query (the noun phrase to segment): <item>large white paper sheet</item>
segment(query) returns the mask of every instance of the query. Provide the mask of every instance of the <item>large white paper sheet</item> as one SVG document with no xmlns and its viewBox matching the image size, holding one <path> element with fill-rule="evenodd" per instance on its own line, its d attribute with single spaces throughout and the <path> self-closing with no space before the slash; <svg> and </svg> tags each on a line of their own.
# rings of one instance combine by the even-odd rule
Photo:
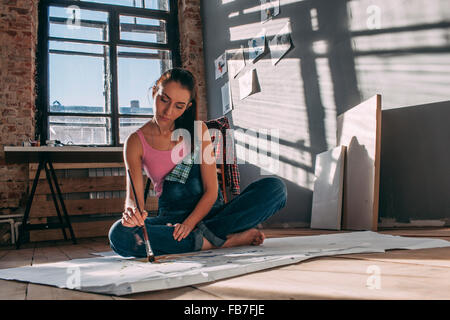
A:
<svg viewBox="0 0 450 320">
<path fill-rule="evenodd" d="M 356 253 L 383 252 L 388 249 L 415 249 L 445 247 L 450 247 L 450 241 L 438 239 L 384 235 L 369 231 L 343 233 L 313 236 L 292 237 L 267 239 L 263 245 L 202 251 L 176 257 L 161 263 L 147 263 L 121 257 L 109 252 L 102 257 L 83 259 L 77 259 L 55 263 L 40 264 L 33 266 L 14 268 L 0 270 L 0 278 L 7 280 L 16 280 L 99 293 L 118 295 L 180 287 L 218 280 L 270 268 L 294 263 L 316 257 Z"/>
</svg>

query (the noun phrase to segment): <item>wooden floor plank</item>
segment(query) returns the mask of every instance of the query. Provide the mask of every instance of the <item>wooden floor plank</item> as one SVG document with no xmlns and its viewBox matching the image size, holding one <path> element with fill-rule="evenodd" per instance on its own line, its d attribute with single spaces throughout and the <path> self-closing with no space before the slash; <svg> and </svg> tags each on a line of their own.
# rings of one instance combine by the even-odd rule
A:
<svg viewBox="0 0 450 320">
<path fill-rule="evenodd" d="M 106 242 L 93 241 L 93 240 L 88 243 L 83 243 L 82 245 L 87 248 L 88 248 L 94 252 L 100 252 L 111 251 L 111 246 L 110 248 L 109 242 L 104 243 Z"/>
<path fill-rule="evenodd" d="M 287 266 L 245 275 L 208 284 L 194 285 L 198 288 L 225 299 L 450 299 L 450 293 L 448 289 L 450 285 L 450 279 L 447 268 L 418 265 L 397 264 L 388 262 L 332 258 L 323 257 Z M 369 289 L 367 282 L 374 274 L 368 272 L 370 266 L 375 266 L 380 272 L 380 289 Z"/>
<path fill-rule="evenodd" d="M 350 232 L 348 231 L 325 230 L 318 230 L 306 228 L 288 228 L 284 229 L 266 228 L 262 228 L 264 229 L 260 229 L 266 236 L 268 238 L 282 237 L 293 236 L 306 236 L 313 235 L 330 234 L 341 233 Z"/>
<path fill-rule="evenodd" d="M 7 250 L 4 255 L 0 258 L 0 269 L 27 266 L 31 265 L 35 248 L 33 246 L 32 248 L 28 248 L 16 250 L 15 249 Z M 26 300 L 27 288 L 28 284 L 24 282 L 0 280 L 0 299 L 15 300 Z"/>
<path fill-rule="evenodd" d="M 335 256 L 333 257 L 371 260 L 376 261 L 382 261 L 396 263 L 417 264 L 450 268 L 450 247 L 445 247 L 443 248 L 417 249 L 415 250 L 390 250 L 385 253 L 378 253 L 356 254 Z"/>
<path fill-rule="evenodd" d="M 7 250 L 4 250 L 0 251 L 0 259 L 2 259 L 7 253 L 8 255 L 8 251 Z"/>
<path fill-rule="evenodd" d="M 24 282 L 13 281 L 5 280 L 0 280 L 0 300 L 25 300 L 26 296 L 27 286 L 28 284 Z"/>
<path fill-rule="evenodd" d="M 140 300 L 217 300 L 221 298 L 213 294 L 204 291 L 199 289 L 192 286 L 178 288 L 146 292 L 128 295 L 123 296 L 124 298 Z"/>
<path fill-rule="evenodd" d="M 56 287 L 30 283 L 28 283 L 26 299 L 29 300 L 70 300 L 74 299 L 79 300 L 85 300 L 98 299 L 97 295 L 92 295 L 87 293 L 71 290 L 58 288 Z M 69 256 L 66 254 L 56 246 L 52 246 L 47 243 L 39 245 L 35 248 L 34 256 L 32 262 L 33 265 L 44 263 L 60 262 L 69 260 Z M 100 298 L 105 299 L 101 295 Z"/>
<path fill-rule="evenodd" d="M 51 286 L 41 285 L 30 283 L 28 287 L 27 300 L 112 300 L 112 296 L 89 293 L 75 290 L 64 289 Z"/>
<path fill-rule="evenodd" d="M 71 259 L 92 258 L 93 256 L 89 253 L 92 253 L 92 250 L 88 248 L 81 244 L 72 245 L 74 244 L 70 245 L 58 245 L 57 248 L 66 255 L 70 259 Z"/>
<path fill-rule="evenodd" d="M 33 261 L 33 265 L 45 263 L 48 263 L 64 261 L 69 260 L 68 256 L 56 247 L 44 246 L 46 247 L 36 247 L 34 254 Z"/>
<path fill-rule="evenodd" d="M 378 231 L 379 233 L 386 234 L 405 236 L 414 237 L 450 237 L 450 228 L 446 227 L 441 227 L 437 228 L 419 228 L 401 229 L 395 228 L 397 229 L 385 229 Z"/>
<path fill-rule="evenodd" d="M 16 250 L 14 249 L 10 250 L 9 249 L 7 254 L 3 256 L 0 260 L 0 269 L 18 267 L 31 265 L 33 255 L 35 248 L 33 247 L 34 248 L 29 248 Z"/>
<path fill-rule="evenodd" d="M 111 300 L 112 298 L 107 295 L 102 295 L 89 293 L 73 290 L 57 288 L 58 287 L 29 283 L 28 282 L 26 299 L 29 300 Z M 76 256 L 84 256 L 86 252 L 91 251 L 91 249 L 86 248 L 84 244 L 80 244 L 74 247 L 70 245 L 55 246 L 48 242 L 46 242 L 36 246 L 32 262 L 33 265 L 44 263 L 66 261 Z M 89 243 L 85 240 L 82 240 L 81 243 Z"/>
</svg>

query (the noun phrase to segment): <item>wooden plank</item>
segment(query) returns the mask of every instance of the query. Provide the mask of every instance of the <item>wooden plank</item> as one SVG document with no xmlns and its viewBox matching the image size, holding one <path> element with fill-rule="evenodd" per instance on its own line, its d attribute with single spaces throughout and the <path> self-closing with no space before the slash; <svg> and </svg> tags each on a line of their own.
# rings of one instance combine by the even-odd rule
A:
<svg viewBox="0 0 450 320">
<path fill-rule="evenodd" d="M 111 249 L 109 242 L 108 236 L 102 236 L 100 237 L 91 237 L 83 239 L 78 239 L 81 241 L 77 241 L 81 244 L 86 248 L 87 248 L 93 252 L 99 252 L 110 251 Z"/>
<path fill-rule="evenodd" d="M 102 300 L 110 300 L 111 297 L 104 295 L 88 293 L 79 291 L 59 288 L 51 286 L 29 283 L 28 286 L 26 299 L 29 300 Z M 36 247 L 32 263 L 34 265 L 38 264 L 65 261 L 69 260 L 73 254 L 69 255 L 67 252 L 76 252 L 76 255 L 86 257 L 92 249 L 86 248 L 84 244 L 81 244 L 74 247 L 68 246 L 67 247 L 63 246 L 59 247 L 53 243 L 41 244 Z"/>
<path fill-rule="evenodd" d="M 4 250 L 0 251 L 0 260 L 2 258 L 7 254 L 8 254 L 9 251 L 7 250 Z"/>
<path fill-rule="evenodd" d="M 126 190 L 126 182 L 124 176 L 107 176 L 103 177 L 96 177 L 74 178 L 63 178 L 58 179 L 58 183 L 61 191 L 61 193 L 92 192 L 99 191 L 121 191 Z M 36 194 L 51 194 L 50 188 L 46 180 L 39 180 L 36 190 Z M 141 187 L 144 188 L 145 184 Z"/>
<path fill-rule="evenodd" d="M 110 199 L 93 199 L 71 200 L 65 200 L 64 203 L 69 214 L 70 215 L 100 214 L 119 213 L 123 211 L 125 200 L 125 198 L 114 198 Z M 34 201 L 30 211 L 30 217 L 36 218 L 41 217 L 46 217 L 57 216 L 56 210 L 53 201 L 44 201 L 40 200 L 38 201 Z M 148 197 L 144 208 L 148 211 L 153 211 L 158 209 L 158 198 L 153 196 L 152 197 Z"/>
<path fill-rule="evenodd" d="M 402 236 L 419 237 L 450 237 L 450 228 L 446 227 L 442 227 L 444 228 L 424 228 L 402 229 L 387 229 L 379 231 L 380 233 L 385 234 L 398 235 Z"/>
<path fill-rule="evenodd" d="M 352 108 L 337 117 L 338 122 L 337 139 L 338 145 L 342 145 L 347 146 L 347 152 L 345 164 L 344 193 L 343 216 L 343 229 L 350 230 L 369 230 L 376 231 L 378 222 L 379 194 L 380 158 L 381 148 L 381 95 L 376 95 L 371 98 Z"/>
<path fill-rule="evenodd" d="M 41 285 L 30 283 L 28 286 L 27 296 L 27 300 L 112 300 L 112 296 L 97 294 L 89 293 L 75 290 L 65 289 L 45 285 Z"/>
<path fill-rule="evenodd" d="M 120 208 L 124 203 L 123 199 L 116 198 L 114 199 L 93 199 L 71 200 L 65 200 L 64 203 L 69 214 L 70 215 L 97 214 L 106 214 L 113 213 L 119 210 L 120 213 Z M 30 213 L 30 217 L 36 218 L 37 217 L 50 217 L 57 216 L 56 210 L 53 201 L 46 201 L 38 201 L 34 202 L 31 208 Z"/>
<path fill-rule="evenodd" d="M 31 265 L 34 252 L 35 249 L 33 244 L 33 248 L 20 249 L 18 250 L 13 249 L 6 251 L 6 254 L 3 254 L 0 259 L 0 269 L 8 268 L 12 268 Z M 24 300 L 26 297 L 27 287 L 27 283 L 15 281 L 0 280 L 0 299 L 11 300 Z"/>
<path fill-rule="evenodd" d="M 52 159 L 53 162 L 58 163 L 70 163 L 81 162 L 88 163 L 109 162 L 118 163 L 123 161 L 123 147 L 87 147 L 71 146 L 57 147 L 57 148 L 48 146 L 32 147 L 8 146 L 4 147 L 6 163 L 22 163 L 39 162 L 41 155 L 45 154 Z"/>
<path fill-rule="evenodd" d="M 87 249 L 91 252 L 93 253 L 98 252 L 110 251 L 111 249 L 109 244 L 109 240 L 108 236 L 99 236 L 101 237 L 96 237 L 82 238 L 78 239 L 78 244 Z M 59 245 L 66 245 L 67 243 L 63 241 L 56 241 L 58 246 Z"/>
<path fill-rule="evenodd" d="M 62 253 L 66 255 L 68 259 L 75 259 L 92 258 L 95 256 L 91 255 L 92 251 L 91 249 L 82 244 L 75 244 L 77 245 L 69 244 L 65 244 L 63 245 L 58 245 L 57 247 Z"/>
<path fill-rule="evenodd" d="M 25 248 L 17 250 L 13 249 L 9 250 L 7 254 L 3 256 L 0 260 L 0 269 L 8 268 L 12 268 L 31 265 L 32 260 L 35 248 L 33 243 L 31 248 Z"/>
<path fill-rule="evenodd" d="M 432 266 L 445 267 L 450 268 L 450 247 L 445 247 L 443 248 L 431 248 L 427 249 L 405 250 L 389 250 L 385 253 L 374 253 L 360 254 L 344 255 L 334 256 L 336 257 L 365 260 L 382 261 L 393 263 L 398 263 L 415 264 Z"/>
<path fill-rule="evenodd" d="M 0 280 L 0 300 L 25 300 L 26 296 L 27 286 L 29 284 L 22 282 L 6 280 Z"/>
<path fill-rule="evenodd" d="M 65 261 L 69 259 L 63 252 L 56 247 L 54 243 L 53 243 L 49 246 L 36 246 L 33 258 L 32 264 L 34 265 L 38 264 Z"/>
<path fill-rule="evenodd" d="M 399 264 L 380 261 L 373 261 L 327 257 L 322 257 L 287 266 L 258 272 L 205 284 L 195 285 L 193 286 L 223 299 L 265 299 L 269 300 L 308 299 L 445 299 L 450 299 L 448 268 L 443 268 L 432 266 Z M 376 281 L 370 282 L 376 275 L 375 270 L 379 271 L 380 289 L 376 289 Z"/>
<path fill-rule="evenodd" d="M 110 245 L 109 244 L 109 240 L 106 236 L 104 242 L 97 242 L 92 240 L 92 238 L 85 239 L 87 240 L 91 240 L 88 242 L 83 244 L 83 246 L 90 249 L 93 253 L 96 252 L 101 252 L 110 251 L 111 249 Z"/>
<path fill-rule="evenodd" d="M 90 168 L 88 163 L 81 163 L 80 168 L 74 167 L 76 168 L 54 169 L 58 171 L 59 170 L 69 170 L 68 176 L 69 174 L 69 177 L 71 173 L 70 170 L 75 169 L 87 169 L 85 170 L 92 169 L 96 170 L 99 169 L 108 169 L 112 170 L 113 169 L 118 170 L 123 168 L 123 166 L 121 167 L 113 167 L 109 168 L 104 166 L 100 167 Z M 30 182 L 32 183 L 34 179 L 36 174 L 37 168 L 33 169 L 29 169 L 29 173 L 28 174 Z M 46 174 L 44 168 L 39 175 L 39 180 L 45 180 L 46 178 Z M 116 172 L 112 173 L 112 176 L 121 177 L 125 177 L 125 173 Z M 145 173 L 144 172 L 144 177 L 146 177 Z M 55 163 L 54 166 L 55 168 Z"/>
<path fill-rule="evenodd" d="M 125 167 L 123 163 L 54 163 L 53 166 L 55 170 L 62 169 L 78 169 L 97 168 L 121 168 Z M 36 171 L 38 167 L 38 163 L 31 163 L 29 164 L 29 168 L 30 172 L 32 170 Z"/>
<path fill-rule="evenodd" d="M 122 296 L 124 298 L 132 299 L 137 300 L 221 300 L 221 298 L 213 294 L 204 291 L 199 289 L 192 286 L 170 289 L 146 292 Z"/>
<path fill-rule="evenodd" d="M 68 166 L 66 167 L 64 163 L 54 163 L 53 166 L 55 170 L 59 170 L 82 169 L 121 169 L 126 167 L 122 166 L 108 166 L 100 164 L 96 164 L 92 165 L 89 163 L 83 163 L 75 164 L 72 166 Z M 35 177 L 38 165 L 36 163 L 33 167 L 30 163 L 29 172 L 29 178 L 31 184 Z M 39 177 L 39 180 L 45 180 L 46 178 L 45 170 L 42 170 Z M 125 174 L 120 175 L 118 171 L 117 174 L 113 172 L 113 176 L 120 177 L 125 177 Z M 143 174 L 144 180 L 148 179 L 144 171 Z"/>
<path fill-rule="evenodd" d="M 268 238 L 284 237 L 291 236 L 305 236 L 316 235 L 327 234 L 344 233 L 349 231 L 327 230 L 320 230 L 318 229 L 314 230 L 307 228 L 285 228 L 287 229 L 281 228 L 264 228 L 260 229 L 266 236 Z"/>
<path fill-rule="evenodd" d="M 72 227 L 77 238 L 82 238 L 102 236 L 107 236 L 110 228 L 117 219 L 112 219 L 110 220 L 100 221 L 72 223 Z M 63 235 L 61 229 L 52 229 L 48 230 L 30 230 L 30 242 L 40 241 L 57 240 L 63 239 Z M 66 234 L 70 240 L 70 234 L 66 227 Z"/>
</svg>

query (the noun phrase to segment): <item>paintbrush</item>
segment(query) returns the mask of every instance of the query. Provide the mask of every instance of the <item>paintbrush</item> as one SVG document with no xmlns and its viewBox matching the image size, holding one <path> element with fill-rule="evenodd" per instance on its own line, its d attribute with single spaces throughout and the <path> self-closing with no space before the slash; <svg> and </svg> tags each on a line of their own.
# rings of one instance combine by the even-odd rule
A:
<svg viewBox="0 0 450 320">
<path fill-rule="evenodd" d="M 149 239 L 147 231 L 145 226 L 146 225 L 142 226 L 143 233 L 147 256 L 147 261 L 150 262 L 154 262 L 155 258 L 151 248 Z M 130 172 L 129 168 L 128 170 L 127 170 L 131 185 L 135 201 L 136 206 L 138 210 L 142 217 L 142 212 L 140 208 L 135 189 L 132 178 Z"/>
</svg>

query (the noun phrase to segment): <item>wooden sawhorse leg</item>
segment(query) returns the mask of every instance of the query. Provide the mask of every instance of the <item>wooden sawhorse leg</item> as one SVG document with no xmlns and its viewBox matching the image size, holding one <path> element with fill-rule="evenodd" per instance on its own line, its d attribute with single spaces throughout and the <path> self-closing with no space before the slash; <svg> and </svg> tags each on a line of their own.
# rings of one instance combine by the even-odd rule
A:
<svg viewBox="0 0 450 320">
<path fill-rule="evenodd" d="M 19 249 L 24 237 L 25 230 L 41 230 L 61 228 L 65 240 L 67 240 L 67 236 L 64 228 L 68 226 L 73 244 L 77 243 L 72 227 L 62 196 L 54 169 L 50 160 L 43 156 L 39 161 L 38 168 L 33 183 L 30 195 L 27 201 L 25 212 L 19 231 L 18 238 L 16 244 L 16 249 Z M 47 181 L 49 185 L 55 207 L 59 220 L 59 224 L 52 224 L 46 223 L 47 224 L 28 225 L 28 220 L 38 181 L 39 181 L 40 173 L 43 168 L 45 169 Z M 63 220 L 59 209 L 58 200 L 64 214 L 65 222 Z M 55 186 L 57 197 L 56 196 L 53 187 L 53 182 Z M 49 168 L 46 167 L 48 163 Z"/>
</svg>

